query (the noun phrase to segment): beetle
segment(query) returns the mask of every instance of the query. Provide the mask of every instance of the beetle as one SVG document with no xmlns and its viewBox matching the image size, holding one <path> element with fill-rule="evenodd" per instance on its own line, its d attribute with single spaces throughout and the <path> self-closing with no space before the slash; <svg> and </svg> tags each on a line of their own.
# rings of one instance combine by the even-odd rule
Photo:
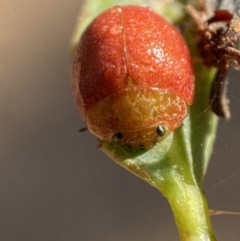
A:
<svg viewBox="0 0 240 241">
<path fill-rule="evenodd" d="M 148 7 L 132 6 L 115 6 L 98 15 L 87 28 L 83 34 L 76 49 L 72 66 L 72 85 L 75 98 L 81 116 L 85 119 L 89 130 L 101 140 L 110 142 L 114 140 L 123 145 L 135 148 L 148 148 L 165 135 L 179 127 L 188 113 L 188 106 L 192 104 L 194 93 L 194 76 L 190 54 L 184 39 L 176 28 L 161 16 Z"/>
</svg>

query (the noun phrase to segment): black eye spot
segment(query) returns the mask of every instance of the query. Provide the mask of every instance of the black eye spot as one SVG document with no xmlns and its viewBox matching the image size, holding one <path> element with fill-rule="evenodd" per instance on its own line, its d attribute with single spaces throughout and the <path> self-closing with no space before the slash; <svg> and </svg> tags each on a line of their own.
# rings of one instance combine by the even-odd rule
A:
<svg viewBox="0 0 240 241">
<path fill-rule="evenodd" d="M 113 135 L 113 139 L 117 142 L 120 142 L 122 140 L 123 136 L 121 133 L 116 133 Z"/>
<path fill-rule="evenodd" d="M 156 133 L 160 136 L 164 136 L 166 132 L 166 130 L 164 126 L 158 126 L 156 129 Z"/>
</svg>

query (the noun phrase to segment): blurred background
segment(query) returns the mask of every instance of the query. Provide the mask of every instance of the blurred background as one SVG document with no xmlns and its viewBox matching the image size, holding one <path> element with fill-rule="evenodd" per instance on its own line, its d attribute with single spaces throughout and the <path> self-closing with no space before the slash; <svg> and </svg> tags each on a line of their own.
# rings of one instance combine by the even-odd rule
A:
<svg viewBox="0 0 240 241">
<path fill-rule="evenodd" d="M 79 134 L 78 129 L 85 127 L 85 123 L 81 121 L 73 100 L 69 80 L 69 43 L 74 27 L 78 11 L 82 3 L 82 0 L 0 0 L 0 241 L 112 241 L 135 241 L 158 240 L 169 241 L 178 240 L 178 235 L 170 208 L 166 200 L 153 188 L 117 165 L 97 148 L 98 143 L 95 137 L 86 132 Z M 240 211 L 240 79 L 240 72 L 231 71 L 230 77 L 229 96 L 231 103 L 232 119 L 228 122 L 221 120 L 219 126 L 215 148 L 205 181 L 205 189 L 210 208 L 219 210 Z M 216 236 L 221 240 L 235 241 L 240 239 L 240 216 L 212 216 Z"/>
</svg>

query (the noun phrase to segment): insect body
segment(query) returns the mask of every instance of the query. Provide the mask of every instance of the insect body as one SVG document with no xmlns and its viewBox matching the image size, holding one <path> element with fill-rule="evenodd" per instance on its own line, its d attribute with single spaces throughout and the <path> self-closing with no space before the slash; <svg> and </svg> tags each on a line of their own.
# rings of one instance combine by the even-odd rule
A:
<svg viewBox="0 0 240 241">
<path fill-rule="evenodd" d="M 240 19 L 238 15 L 231 12 L 227 10 L 216 10 L 211 18 L 206 21 L 203 20 L 200 13 L 195 10 L 190 6 L 187 7 L 189 11 L 195 21 L 196 22 L 199 36 L 199 43 L 198 45 L 200 53 L 202 56 L 205 64 L 210 67 L 217 67 L 217 73 L 213 82 L 210 93 L 210 105 L 213 112 L 217 115 L 226 119 L 230 119 L 231 115 L 229 108 L 229 101 L 227 97 L 228 76 L 228 70 L 231 62 L 238 70 L 240 67 L 240 52 L 237 47 L 237 41 L 240 34 Z"/>
<path fill-rule="evenodd" d="M 116 6 L 100 14 L 89 26 L 83 34 L 76 51 L 73 66 L 72 77 L 73 89 L 79 110 L 83 118 L 87 121 L 88 129 L 101 140 L 110 141 L 114 139 L 122 144 L 136 148 L 149 148 L 162 136 L 180 126 L 188 113 L 188 106 L 193 102 L 194 84 L 194 77 L 188 48 L 178 30 L 163 18 L 155 13 L 149 8 L 134 6 Z"/>
</svg>

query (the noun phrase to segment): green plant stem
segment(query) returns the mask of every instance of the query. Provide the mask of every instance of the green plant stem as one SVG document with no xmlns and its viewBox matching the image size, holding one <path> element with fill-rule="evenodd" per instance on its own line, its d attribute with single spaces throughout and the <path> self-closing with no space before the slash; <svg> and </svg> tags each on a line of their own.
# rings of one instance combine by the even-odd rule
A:
<svg viewBox="0 0 240 241">
<path fill-rule="evenodd" d="M 172 170 L 171 174 L 169 174 L 159 180 L 154 180 L 156 186 L 163 194 L 167 199 L 170 204 L 172 210 L 174 215 L 176 224 L 179 232 L 180 240 L 185 241 L 212 241 L 216 240 L 214 236 L 212 228 L 209 214 L 208 207 L 204 194 L 197 184 L 194 178 L 188 178 L 188 180 L 176 170 Z M 186 170 L 182 171 L 186 173 Z"/>
<path fill-rule="evenodd" d="M 197 186 L 186 185 L 181 182 L 179 183 L 175 183 L 174 187 L 178 190 L 178 195 L 174 192 L 169 191 L 166 196 L 171 206 L 172 210 L 174 214 L 176 224 L 179 232 L 180 240 L 187 241 L 210 241 L 216 240 L 213 233 L 210 221 L 209 215 L 206 215 L 208 212 L 207 204 L 204 196 L 200 190 L 195 187 Z"/>
<path fill-rule="evenodd" d="M 185 135 L 187 129 L 183 126 L 174 134 L 170 149 L 178 147 L 178 150 L 181 150 L 182 155 L 172 155 L 172 152 L 168 152 L 160 163 L 161 163 L 159 167 L 163 170 L 159 177 L 159 172 L 154 173 L 153 169 L 146 170 L 150 175 L 155 185 L 167 199 L 171 206 L 179 233 L 180 239 L 183 241 L 212 241 L 216 240 L 213 233 L 209 212 L 207 202 L 204 193 L 200 188 L 194 175 L 193 166 L 188 160 L 189 156 L 188 150 L 186 148 L 187 144 L 180 141 L 186 138 L 179 138 Z M 187 156 L 186 160 L 183 159 Z"/>
</svg>

